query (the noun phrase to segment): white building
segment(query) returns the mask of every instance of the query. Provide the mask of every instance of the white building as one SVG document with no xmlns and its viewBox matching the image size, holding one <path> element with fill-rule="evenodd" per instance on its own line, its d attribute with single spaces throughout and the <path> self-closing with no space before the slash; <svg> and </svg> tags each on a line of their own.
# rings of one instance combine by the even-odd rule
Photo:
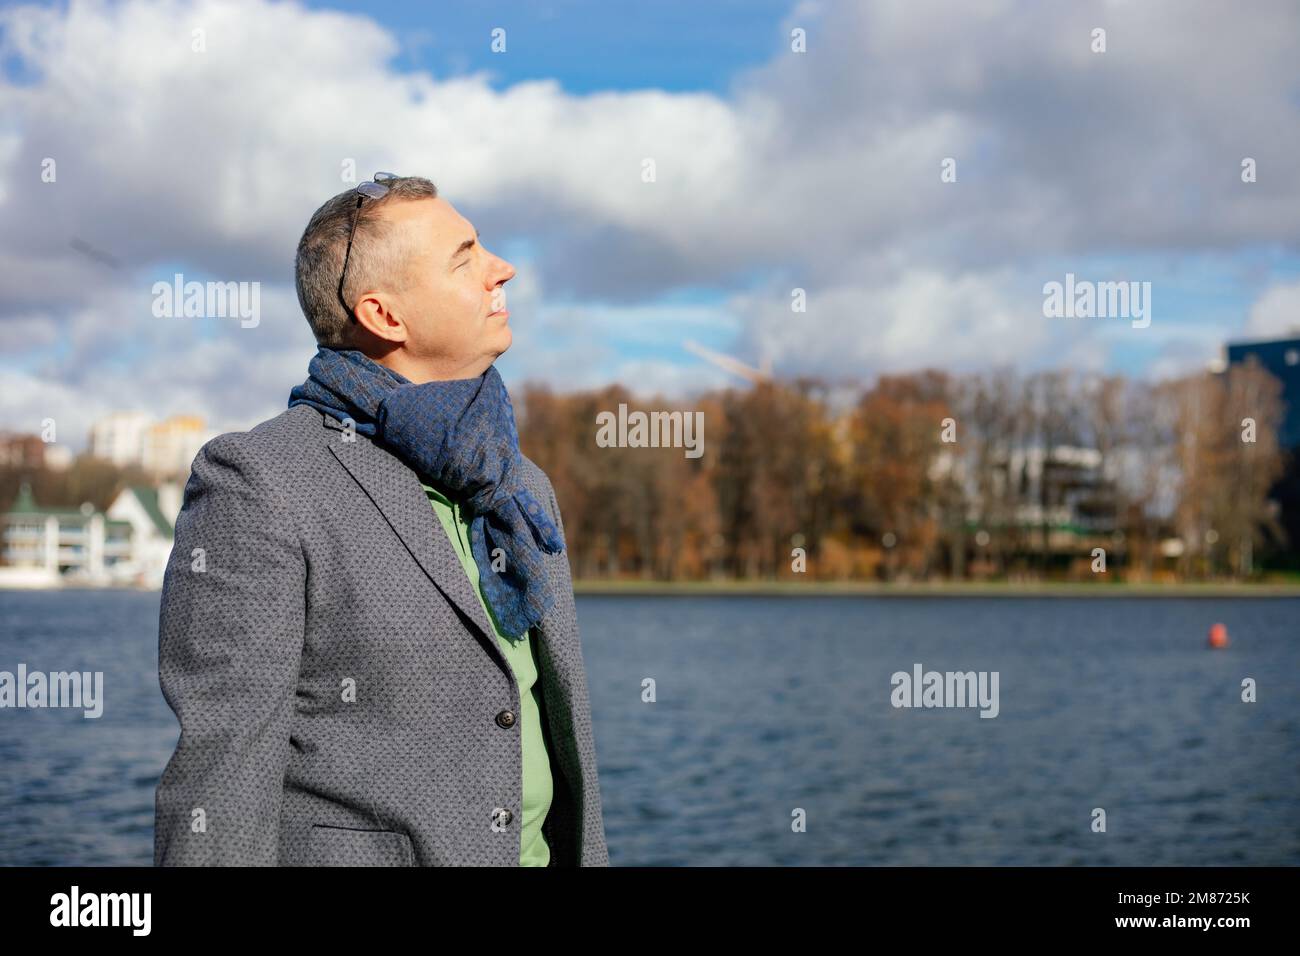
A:
<svg viewBox="0 0 1300 956">
<path fill-rule="evenodd" d="M 24 484 L 13 507 L 0 517 L 0 587 L 56 587 L 66 584 L 95 586 L 126 585 L 160 588 L 171 547 L 174 523 L 180 509 L 182 495 L 179 485 L 164 485 L 159 488 L 131 487 L 121 491 L 104 514 L 96 511 L 88 502 L 79 508 L 37 507 L 28 485 Z"/>
<path fill-rule="evenodd" d="M 161 588 L 164 574 L 173 544 L 175 521 L 179 514 L 183 498 L 181 486 L 174 483 L 164 483 L 156 489 L 136 486 L 127 488 L 120 492 L 110 505 L 106 513 L 109 520 L 130 525 L 132 545 L 128 573 L 139 585 L 156 589 Z"/>
<path fill-rule="evenodd" d="M 91 428 L 89 442 L 89 454 L 121 466 L 141 463 L 144 437 L 152 423 L 150 417 L 142 412 L 116 412 L 94 423 Z"/>
<path fill-rule="evenodd" d="M 119 466 L 139 466 L 156 479 L 187 477 L 194 459 L 202 445 L 219 433 L 207 429 L 203 417 L 188 415 L 177 415 L 155 423 L 147 414 L 136 412 L 117 412 L 97 422 L 91 427 L 89 449 L 93 456 L 110 461 Z"/>
</svg>

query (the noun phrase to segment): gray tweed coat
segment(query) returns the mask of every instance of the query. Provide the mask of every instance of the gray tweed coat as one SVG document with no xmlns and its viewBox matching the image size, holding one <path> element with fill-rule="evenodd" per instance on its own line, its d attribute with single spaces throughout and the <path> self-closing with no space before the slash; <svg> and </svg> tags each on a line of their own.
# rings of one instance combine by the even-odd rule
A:
<svg viewBox="0 0 1300 956">
<path fill-rule="evenodd" d="M 519 865 L 522 789 L 519 689 L 481 605 L 414 472 L 380 446 L 308 406 L 296 406 L 247 432 L 223 434 L 204 445 L 194 461 L 164 582 L 159 633 L 159 683 L 182 731 L 156 791 L 155 865 Z M 589 703 L 567 554 L 547 555 L 556 604 L 535 630 L 545 725 L 554 773 L 554 798 L 544 828 L 554 866 L 608 866 Z M 544 472 L 525 457 L 523 481 L 563 527 L 553 490 Z"/>
</svg>

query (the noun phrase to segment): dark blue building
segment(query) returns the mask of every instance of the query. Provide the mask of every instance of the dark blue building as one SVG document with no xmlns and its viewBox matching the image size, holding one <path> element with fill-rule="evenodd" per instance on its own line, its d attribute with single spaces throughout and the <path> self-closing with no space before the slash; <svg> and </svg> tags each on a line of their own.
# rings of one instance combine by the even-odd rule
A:
<svg viewBox="0 0 1300 956">
<path fill-rule="evenodd" d="M 1285 339 L 1235 343 L 1229 343 L 1226 347 L 1228 366 L 1244 363 L 1249 356 L 1255 356 L 1260 365 L 1282 383 L 1283 417 L 1277 440 L 1287 458 L 1284 473 L 1270 491 L 1270 496 L 1279 506 L 1279 521 L 1287 540 L 1271 551 L 1266 564 L 1300 570 L 1300 338 Z"/>
<path fill-rule="evenodd" d="M 1285 449 L 1295 450 L 1300 444 L 1300 338 L 1236 343 L 1226 345 L 1228 365 L 1244 363 L 1247 356 L 1254 355 L 1262 366 L 1283 384 L 1281 399 L 1285 406 L 1283 419 L 1279 434 L 1279 443 Z"/>
</svg>

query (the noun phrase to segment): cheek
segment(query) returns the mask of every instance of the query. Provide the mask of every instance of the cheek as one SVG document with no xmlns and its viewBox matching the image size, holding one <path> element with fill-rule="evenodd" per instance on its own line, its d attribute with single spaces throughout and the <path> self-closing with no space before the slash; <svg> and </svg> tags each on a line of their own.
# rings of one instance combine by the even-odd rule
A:
<svg viewBox="0 0 1300 956">
<path fill-rule="evenodd" d="M 463 313 L 467 323 L 476 328 L 480 328 L 486 324 L 486 314 L 491 308 L 485 304 L 485 294 L 482 281 L 478 276 L 466 277 L 463 285 L 461 298 Z"/>
<path fill-rule="evenodd" d="M 481 284 L 474 276 L 467 276 L 462 279 L 461 287 L 459 291 L 464 310 L 467 315 L 476 315 L 482 311 L 481 307 L 483 294 Z"/>
<path fill-rule="evenodd" d="M 434 284 L 426 300 L 430 314 L 428 325 L 441 337 L 454 336 L 462 332 L 478 316 L 480 299 L 472 276 L 466 275 L 468 268 L 451 274 L 446 282 Z"/>
<path fill-rule="evenodd" d="M 449 307 L 456 308 L 471 298 L 474 286 L 474 280 L 472 274 L 472 267 L 467 266 L 452 270 L 437 284 L 435 291 L 439 300 Z"/>
</svg>

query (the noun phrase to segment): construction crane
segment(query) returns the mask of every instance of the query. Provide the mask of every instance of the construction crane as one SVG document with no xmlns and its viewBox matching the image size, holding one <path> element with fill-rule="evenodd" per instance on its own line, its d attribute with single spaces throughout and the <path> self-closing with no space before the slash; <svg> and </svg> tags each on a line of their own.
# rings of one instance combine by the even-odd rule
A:
<svg viewBox="0 0 1300 956">
<path fill-rule="evenodd" d="M 770 357 L 765 354 L 758 368 L 754 368 L 730 356 L 709 349 L 692 340 L 688 339 L 683 342 L 684 348 L 727 372 L 737 375 L 752 383 L 772 381 L 772 367 Z"/>
</svg>

